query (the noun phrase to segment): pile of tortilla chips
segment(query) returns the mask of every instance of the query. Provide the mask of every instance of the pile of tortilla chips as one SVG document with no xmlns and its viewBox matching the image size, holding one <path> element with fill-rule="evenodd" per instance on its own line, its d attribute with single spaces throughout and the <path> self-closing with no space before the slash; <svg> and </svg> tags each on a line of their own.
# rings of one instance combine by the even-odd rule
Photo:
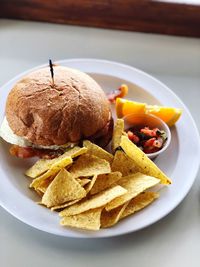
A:
<svg viewBox="0 0 200 267">
<path fill-rule="evenodd" d="M 25 174 L 33 179 L 30 185 L 39 195 L 42 199 L 39 203 L 54 211 L 58 211 L 61 218 L 60 225 L 92 230 L 97 230 L 115 225 L 120 220 L 142 209 L 154 201 L 160 195 L 153 191 L 149 191 L 149 189 L 160 183 L 166 185 L 171 183 L 170 179 L 135 145 L 130 141 L 124 132 L 124 127 L 123 120 L 119 119 L 116 123 L 113 134 L 112 145 L 113 154 L 106 151 L 89 141 L 83 141 L 83 147 L 76 146 L 67 151 L 62 155 L 54 159 L 43 159 L 36 162 Z"/>
</svg>

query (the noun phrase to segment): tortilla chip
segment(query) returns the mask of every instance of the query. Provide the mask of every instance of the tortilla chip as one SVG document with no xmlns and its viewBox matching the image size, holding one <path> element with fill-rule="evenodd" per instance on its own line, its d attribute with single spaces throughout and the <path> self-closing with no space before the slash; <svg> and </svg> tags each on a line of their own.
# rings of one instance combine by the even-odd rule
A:
<svg viewBox="0 0 200 267">
<path fill-rule="evenodd" d="M 86 177 L 96 175 L 105 173 L 109 173 L 111 172 L 110 165 L 106 160 L 98 158 L 98 157 L 89 154 L 85 154 L 81 156 L 80 156 L 71 167 L 69 170 L 71 174 L 72 174 L 74 178 L 82 177 Z"/>
<path fill-rule="evenodd" d="M 53 161 L 53 159 L 41 159 L 39 160 L 30 168 L 25 172 L 25 175 L 32 178 L 35 178 L 40 175 L 47 171 L 51 166 Z"/>
<path fill-rule="evenodd" d="M 55 177 L 50 177 L 46 179 L 40 184 L 41 185 L 37 187 L 37 191 L 38 190 L 44 194 L 46 191 L 48 187 L 54 178 Z"/>
<path fill-rule="evenodd" d="M 112 151 L 115 152 L 115 150 L 119 147 L 121 142 L 121 138 L 124 132 L 124 120 L 122 119 L 117 119 L 114 127 L 112 140 L 111 145 Z"/>
<path fill-rule="evenodd" d="M 86 153 L 87 152 L 87 148 L 83 147 L 82 148 L 78 146 L 76 146 L 68 150 L 62 155 L 59 157 L 63 158 L 68 157 L 75 158 L 81 155 Z"/>
<path fill-rule="evenodd" d="M 97 175 L 94 175 L 91 180 L 90 183 L 87 184 L 85 188 L 85 189 L 87 193 L 88 194 L 93 187 L 94 184 L 97 178 Z"/>
<path fill-rule="evenodd" d="M 135 165 L 141 173 L 156 177 L 156 178 L 160 179 L 162 184 L 171 184 L 171 180 L 157 167 L 155 163 L 149 159 L 143 151 L 137 147 L 134 143 L 129 140 L 127 136 L 122 136 L 120 145 L 121 147 L 127 155 L 129 157 L 134 161 Z"/>
<path fill-rule="evenodd" d="M 128 202 L 110 211 L 103 210 L 101 214 L 101 227 L 104 228 L 110 227 L 116 224 L 120 219 L 124 211 L 129 203 L 129 200 Z"/>
<path fill-rule="evenodd" d="M 86 196 L 86 192 L 82 186 L 71 176 L 71 174 L 64 169 L 61 169 L 61 170 L 51 183 L 47 189 L 45 193 L 42 198 L 42 203 L 48 207 L 56 206 L 66 202 L 78 199 L 80 199 Z"/>
<path fill-rule="evenodd" d="M 86 178 L 78 179 L 80 178 L 76 179 L 83 188 L 86 184 L 87 184 L 91 182 L 91 179 Z"/>
<path fill-rule="evenodd" d="M 77 200 L 73 200 L 59 205 L 51 207 L 51 209 L 52 211 L 59 210 L 63 209 L 76 203 L 81 200 L 79 199 L 75 199 Z"/>
<path fill-rule="evenodd" d="M 136 166 L 135 162 L 130 158 L 121 150 L 117 150 L 115 153 L 113 161 L 111 166 L 111 170 L 114 171 L 118 171 L 122 173 L 122 176 L 125 176 L 138 172 L 139 170 Z"/>
<path fill-rule="evenodd" d="M 90 194 L 95 194 L 106 189 L 118 181 L 122 176 L 123 175 L 119 172 L 110 172 L 112 173 L 98 175 L 96 180 L 92 188 L 91 189 Z"/>
<path fill-rule="evenodd" d="M 67 158 L 69 157 L 74 158 L 78 156 L 87 152 L 87 148 L 81 148 L 77 146 L 74 147 L 66 151 L 65 153 L 58 157 L 53 159 L 43 159 L 39 160 L 30 168 L 25 173 L 28 177 L 35 178 L 40 175 L 44 173 L 49 170 L 52 166 L 54 164 L 58 162 L 62 159 Z"/>
<path fill-rule="evenodd" d="M 148 176 L 141 173 L 135 173 L 137 174 L 132 174 L 123 178 L 118 181 L 118 184 L 127 190 L 127 193 L 121 196 L 114 199 L 114 200 L 107 204 L 106 209 L 108 211 L 118 207 L 130 200 L 138 195 L 142 192 L 149 188 L 154 186 L 160 182 L 160 180 L 154 177 Z"/>
<path fill-rule="evenodd" d="M 100 147 L 91 142 L 86 140 L 86 141 L 83 142 L 84 148 L 85 146 L 88 150 L 87 153 L 106 160 L 110 163 L 111 163 L 113 159 L 113 155 L 108 152 Z"/>
<path fill-rule="evenodd" d="M 62 168 L 66 167 L 72 163 L 72 158 L 70 157 L 66 157 L 68 158 L 63 158 L 58 161 L 55 162 L 50 168 L 47 172 L 40 176 L 34 179 L 30 185 L 31 188 L 35 188 L 35 189 L 41 185 L 43 181 L 51 176 L 55 176 Z"/>
<path fill-rule="evenodd" d="M 100 228 L 100 219 L 102 208 L 98 208 L 100 209 L 93 209 L 77 215 L 73 215 L 68 217 L 65 217 L 61 219 L 60 224 L 64 226 L 68 226 L 82 229 L 89 230 L 99 230 Z"/>
<path fill-rule="evenodd" d="M 121 219 L 130 215 L 144 208 L 148 205 L 152 203 L 153 201 L 159 197 L 159 194 L 155 192 L 143 192 L 134 198 L 130 201 L 125 209 L 121 215 L 120 219 Z"/>
<path fill-rule="evenodd" d="M 89 210 L 105 206 L 109 202 L 117 197 L 121 196 L 127 192 L 127 190 L 122 187 L 118 185 L 110 188 L 95 195 L 94 195 L 89 199 L 87 199 L 77 204 L 68 207 L 59 213 L 60 216 L 69 216 L 81 213 L 86 211 Z"/>
<path fill-rule="evenodd" d="M 44 193 L 38 189 L 35 190 L 37 194 L 41 197 L 42 197 Z"/>
</svg>

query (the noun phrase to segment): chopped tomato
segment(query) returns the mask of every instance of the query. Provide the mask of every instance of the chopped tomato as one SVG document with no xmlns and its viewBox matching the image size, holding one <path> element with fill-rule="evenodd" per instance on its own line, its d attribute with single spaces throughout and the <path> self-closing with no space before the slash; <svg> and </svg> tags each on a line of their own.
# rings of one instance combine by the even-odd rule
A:
<svg viewBox="0 0 200 267">
<path fill-rule="evenodd" d="M 143 152 L 147 154 L 154 153 L 158 151 L 159 151 L 159 149 L 155 147 L 147 147 L 145 148 L 144 148 Z"/>
<path fill-rule="evenodd" d="M 152 138 L 148 139 L 147 141 L 145 141 L 143 146 L 145 147 L 149 147 L 153 146 L 153 145 L 156 140 L 156 138 Z"/>
<path fill-rule="evenodd" d="M 143 152 L 147 154 L 156 152 L 160 150 L 163 146 L 167 138 L 166 135 L 167 134 L 163 131 L 161 131 L 157 128 L 150 129 L 149 127 L 145 127 L 141 129 L 137 129 L 131 128 L 127 131 L 128 138 L 140 148 Z"/>
<path fill-rule="evenodd" d="M 150 127 L 145 127 L 139 131 L 147 135 L 152 137 L 156 137 L 157 136 L 157 132 L 160 130 L 157 128 L 155 128 L 151 130 L 151 129 L 148 128 Z"/>
<path fill-rule="evenodd" d="M 133 133 L 132 131 L 129 131 L 127 132 L 128 136 L 129 139 L 136 144 L 139 143 L 140 140 L 138 136 Z"/>
</svg>

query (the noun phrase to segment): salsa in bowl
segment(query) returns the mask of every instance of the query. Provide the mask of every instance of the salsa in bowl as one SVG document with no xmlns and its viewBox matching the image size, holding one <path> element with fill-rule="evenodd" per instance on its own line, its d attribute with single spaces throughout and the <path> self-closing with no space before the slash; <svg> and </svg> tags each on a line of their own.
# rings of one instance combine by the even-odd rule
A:
<svg viewBox="0 0 200 267">
<path fill-rule="evenodd" d="M 146 153 L 149 158 L 152 159 L 156 157 L 165 151 L 168 147 L 170 143 L 171 139 L 171 133 L 169 128 L 166 123 L 159 118 L 153 115 L 147 114 L 137 114 L 133 113 L 128 115 L 124 117 L 125 129 L 129 139 L 136 145 L 145 153 Z"/>
</svg>

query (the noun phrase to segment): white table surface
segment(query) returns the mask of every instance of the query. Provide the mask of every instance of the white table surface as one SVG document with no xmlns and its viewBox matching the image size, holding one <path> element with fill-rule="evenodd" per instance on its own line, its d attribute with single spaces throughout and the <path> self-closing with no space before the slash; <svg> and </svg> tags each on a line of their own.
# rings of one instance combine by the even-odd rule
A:
<svg viewBox="0 0 200 267">
<path fill-rule="evenodd" d="M 155 76 L 171 88 L 183 101 L 187 105 L 200 129 L 200 122 L 199 118 L 200 110 L 200 39 L 186 38 L 118 31 L 61 25 L 5 20 L 0 20 L 0 86 L 14 76 L 27 69 L 46 62 L 50 58 L 56 60 L 70 58 L 99 58 L 117 61 L 128 64 L 141 69 Z M 19 221 L 0 208 L 0 267 L 23 267 L 42 266 L 46 267 L 79 266 L 95 267 L 100 266 L 151 266 L 158 267 L 189 266 L 193 267 L 200 266 L 200 171 L 190 192 L 181 204 L 165 218 L 151 226 L 138 232 L 115 238 L 86 240 L 57 237 L 34 229 Z"/>
</svg>

